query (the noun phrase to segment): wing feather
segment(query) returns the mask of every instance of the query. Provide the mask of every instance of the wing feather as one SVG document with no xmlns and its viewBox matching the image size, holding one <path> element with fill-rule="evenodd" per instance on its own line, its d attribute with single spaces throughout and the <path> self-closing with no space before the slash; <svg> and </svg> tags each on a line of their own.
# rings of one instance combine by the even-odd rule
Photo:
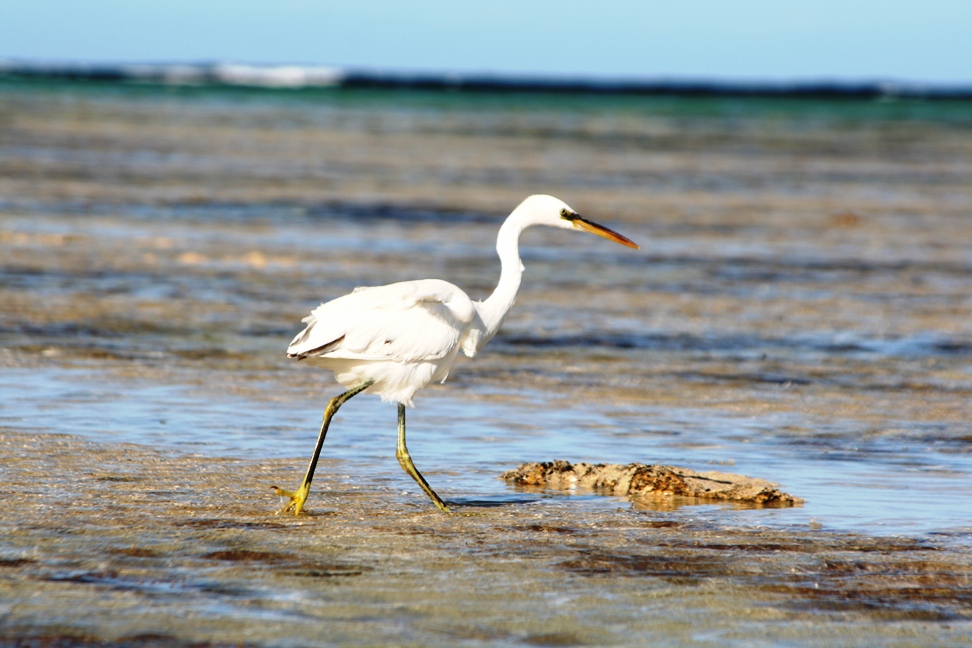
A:
<svg viewBox="0 0 972 648">
<path fill-rule="evenodd" d="M 359 288 L 349 294 L 322 304 L 303 320 L 307 326 L 291 342 L 287 352 L 292 358 L 323 357 L 363 360 L 390 360 L 405 362 L 441 359 L 453 352 L 473 318 L 476 311 L 467 295 L 455 286 L 439 279 L 395 283 L 385 286 Z"/>
</svg>

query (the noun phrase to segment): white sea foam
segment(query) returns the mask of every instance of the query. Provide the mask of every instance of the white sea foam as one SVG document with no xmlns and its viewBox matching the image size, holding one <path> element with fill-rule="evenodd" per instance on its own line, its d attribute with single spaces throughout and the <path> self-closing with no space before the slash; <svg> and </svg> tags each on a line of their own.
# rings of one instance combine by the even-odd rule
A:
<svg viewBox="0 0 972 648">
<path fill-rule="evenodd" d="M 173 85 L 197 85 L 216 84 L 271 88 L 330 87 L 340 85 L 348 74 L 342 68 L 327 66 L 275 65 L 257 65 L 233 63 L 113 64 L 79 63 L 36 63 L 0 59 L 0 74 L 26 75 L 32 77 L 65 77 L 98 80 L 122 80 Z"/>
<path fill-rule="evenodd" d="M 212 68 L 212 76 L 218 81 L 226 84 L 278 88 L 324 87 L 339 85 L 344 77 L 343 71 L 338 68 L 330 67 L 288 66 L 259 66 L 236 64 L 219 64 Z"/>
</svg>

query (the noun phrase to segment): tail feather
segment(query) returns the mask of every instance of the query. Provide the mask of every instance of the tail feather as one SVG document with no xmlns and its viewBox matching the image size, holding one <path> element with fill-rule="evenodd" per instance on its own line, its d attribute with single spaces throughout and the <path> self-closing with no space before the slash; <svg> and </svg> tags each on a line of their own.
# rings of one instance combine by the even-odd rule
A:
<svg viewBox="0 0 972 648">
<path fill-rule="evenodd" d="M 309 357 L 322 355 L 336 348 L 345 339 L 344 335 L 323 344 L 318 344 L 309 348 L 305 347 L 312 337 L 312 331 L 315 323 L 311 323 L 300 333 L 294 338 L 288 347 L 287 352 L 288 357 L 292 358 L 303 359 Z"/>
</svg>

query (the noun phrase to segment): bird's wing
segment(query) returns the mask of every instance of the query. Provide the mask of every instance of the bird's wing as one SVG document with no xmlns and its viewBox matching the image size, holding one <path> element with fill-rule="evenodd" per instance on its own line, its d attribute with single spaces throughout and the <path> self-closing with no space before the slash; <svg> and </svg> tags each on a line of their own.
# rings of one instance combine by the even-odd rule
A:
<svg viewBox="0 0 972 648">
<path fill-rule="evenodd" d="M 438 280 L 423 280 L 397 283 L 384 286 L 358 288 L 352 293 L 322 304 L 303 320 L 308 326 L 291 342 L 287 355 L 298 358 L 320 356 L 345 359 L 414 361 L 439 359 L 452 353 L 475 314 L 475 310 L 467 295 L 452 284 Z"/>
</svg>

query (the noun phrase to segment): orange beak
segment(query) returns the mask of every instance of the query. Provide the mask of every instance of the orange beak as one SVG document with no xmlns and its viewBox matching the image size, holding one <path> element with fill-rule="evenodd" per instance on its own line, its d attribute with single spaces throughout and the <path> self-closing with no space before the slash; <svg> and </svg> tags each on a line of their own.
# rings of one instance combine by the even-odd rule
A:
<svg viewBox="0 0 972 648">
<path fill-rule="evenodd" d="M 628 247 L 636 249 L 640 249 L 638 245 L 626 237 L 608 228 L 578 216 L 570 219 L 575 227 L 602 237 Z"/>
</svg>

